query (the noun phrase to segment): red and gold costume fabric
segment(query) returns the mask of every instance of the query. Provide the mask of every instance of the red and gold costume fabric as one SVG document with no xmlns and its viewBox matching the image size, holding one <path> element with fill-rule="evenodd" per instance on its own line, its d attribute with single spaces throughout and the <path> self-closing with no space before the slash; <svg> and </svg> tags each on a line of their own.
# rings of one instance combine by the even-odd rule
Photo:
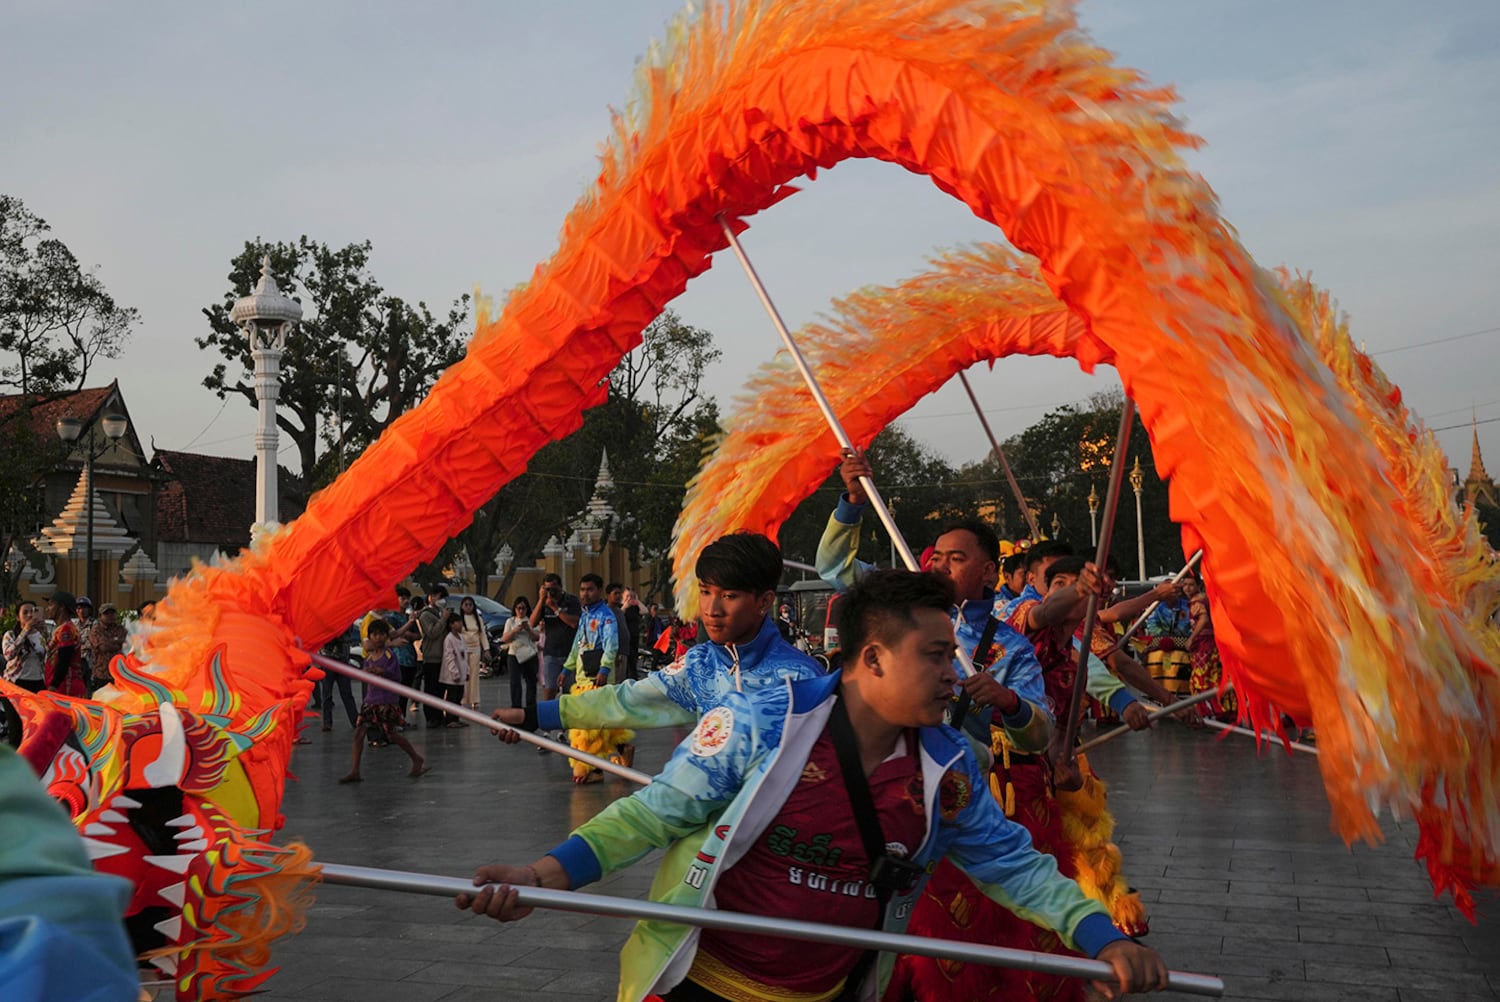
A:
<svg viewBox="0 0 1500 1002">
<path fill-rule="evenodd" d="M 1222 666 L 1206 599 L 1200 594 L 1190 601 L 1191 614 L 1195 624 L 1202 620 L 1204 624 L 1189 641 L 1188 650 L 1191 661 L 1190 693 L 1194 695 L 1216 688 L 1222 682 Z M 1200 714 L 1230 723 L 1237 718 L 1237 701 L 1233 693 L 1229 691 L 1199 705 Z"/>
<path fill-rule="evenodd" d="M 87 687 L 83 677 L 79 632 L 73 621 L 64 619 L 55 629 L 48 644 L 44 667 L 44 674 L 49 689 L 67 696 L 78 698 L 87 696 Z"/>
<path fill-rule="evenodd" d="M 816 916 L 818 921 L 844 926 L 874 928 L 882 906 L 868 880 L 870 865 L 848 797 L 833 741 L 826 730 L 813 747 L 801 777 L 775 819 L 745 856 L 726 871 L 713 892 L 718 909 L 769 916 Z M 704 929 L 690 979 L 727 999 L 761 1002 L 818 1002 L 836 997 L 859 955 L 842 946 Z M 886 845 L 899 842 L 913 856 L 926 835 L 922 782 L 913 734 L 903 737 L 902 754 L 885 760 L 867 779 Z"/>
</svg>

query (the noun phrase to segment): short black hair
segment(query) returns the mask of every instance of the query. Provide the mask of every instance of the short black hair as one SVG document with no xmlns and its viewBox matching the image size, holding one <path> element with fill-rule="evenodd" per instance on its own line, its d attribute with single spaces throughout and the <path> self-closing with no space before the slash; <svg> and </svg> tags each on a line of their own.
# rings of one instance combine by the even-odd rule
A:
<svg viewBox="0 0 1500 1002">
<path fill-rule="evenodd" d="M 1002 566 L 1002 576 L 1008 577 L 1018 570 L 1024 570 L 1027 565 L 1026 551 L 1022 551 L 1018 550 L 1005 557 Z"/>
<path fill-rule="evenodd" d="M 965 531 L 974 536 L 982 552 L 992 561 L 998 564 L 1000 560 L 1000 545 L 998 536 L 990 526 L 978 520 L 966 519 L 948 523 L 939 530 L 938 537 L 950 532 Z"/>
<path fill-rule="evenodd" d="M 931 573 L 902 570 L 880 570 L 867 573 L 841 600 L 838 611 L 840 646 L 845 655 L 845 664 L 854 663 L 860 650 L 873 639 L 892 646 L 904 632 L 915 626 L 913 610 L 932 609 L 948 614 L 954 602 L 953 585 L 948 577 Z"/>
<path fill-rule="evenodd" d="M 464 618 L 460 612 L 449 612 L 445 618 L 444 625 L 444 630 L 451 630 L 451 626 L 455 623 L 463 624 Z"/>
<path fill-rule="evenodd" d="M 593 573 L 588 573 L 581 576 L 579 580 L 579 584 L 591 583 L 602 590 L 604 585 L 604 581 L 600 575 Z"/>
<path fill-rule="evenodd" d="M 624 585 L 618 582 L 610 582 L 604 586 L 604 590 L 606 593 L 617 590 L 624 591 Z"/>
<path fill-rule="evenodd" d="M 425 594 L 429 596 L 434 596 L 446 599 L 450 594 L 444 585 L 437 584 L 428 587 Z"/>
<path fill-rule="evenodd" d="M 1059 540 L 1042 540 L 1033 545 L 1027 552 L 1026 565 L 1028 572 L 1045 560 L 1074 555 L 1071 545 Z"/>
<path fill-rule="evenodd" d="M 544 584 L 551 583 L 561 585 L 562 583 L 562 579 L 557 573 L 551 572 L 547 572 L 542 579 Z"/>
<path fill-rule="evenodd" d="M 1055 578 L 1060 575 L 1069 574 L 1077 575 L 1082 571 L 1086 563 L 1085 558 L 1080 556 L 1068 555 L 1055 560 L 1048 568 L 1045 578 L 1046 584 L 1050 586 Z"/>
<path fill-rule="evenodd" d="M 750 592 L 757 595 L 776 590 L 783 572 L 782 554 L 777 544 L 763 534 L 742 530 L 720 537 L 702 550 L 695 564 L 695 573 L 700 583 L 726 589 Z"/>
<path fill-rule="evenodd" d="M 69 619 L 76 614 L 76 601 L 74 596 L 70 592 L 64 591 L 57 591 L 50 597 L 49 601 L 59 606 Z"/>
<path fill-rule="evenodd" d="M 395 589 L 395 594 L 402 599 L 407 599 L 411 598 L 411 591 L 404 586 L 397 586 Z"/>
<path fill-rule="evenodd" d="M 366 636 L 379 634 L 384 635 L 389 635 L 391 631 L 391 626 L 386 620 L 376 618 L 370 621 L 366 629 Z"/>
</svg>

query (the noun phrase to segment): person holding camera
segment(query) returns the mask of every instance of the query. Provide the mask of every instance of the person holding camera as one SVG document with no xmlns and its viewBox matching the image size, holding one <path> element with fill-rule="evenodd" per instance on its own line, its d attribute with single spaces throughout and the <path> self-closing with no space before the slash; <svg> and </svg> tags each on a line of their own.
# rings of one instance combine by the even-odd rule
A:
<svg viewBox="0 0 1500 1002">
<path fill-rule="evenodd" d="M 43 622 L 37 603 L 27 600 L 18 605 L 18 623 L 16 628 L 6 633 L 3 639 L 4 679 L 32 692 L 38 692 L 45 688 L 44 664 L 47 651 L 47 642 L 42 632 Z"/>
<path fill-rule="evenodd" d="M 564 663 L 572 650 L 576 631 L 582 616 L 582 606 L 577 598 L 563 591 L 561 577 L 554 573 L 549 573 L 544 576 L 538 595 L 537 604 L 529 620 L 531 627 L 542 629 L 542 687 L 544 700 L 557 698 Z"/>
<path fill-rule="evenodd" d="M 943 723 L 954 684 L 953 585 L 942 576 L 904 571 L 867 573 L 839 609 L 845 655 L 843 671 L 749 694 L 733 693 L 706 715 L 650 785 L 612 803 L 560 845 L 530 865 L 483 865 L 473 879 L 479 890 L 457 896 L 456 906 L 506 922 L 524 918 L 515 885 L 575 890 L 660 848 L 668 848 L 653 886 L 657 901 L 777 917 L 816 915 L 830 924 L 899 930 L 923 889 L 926 873 L 938 858 L 952 859 L 993 900 L 1057 931 L 1065 943 L 1111 965 L 1115 977 L 1094 984 L 1104 995 L 1166 988 L 1168 970 L 1159 955 L 1116 931 L 1105 909 L 1059 873 L 1055 858 L 1036 852 L 1025 829 L 1005 817 L 967 740 Z M 621 957 L 619 998 L 638 1000 L 654 993 L 670 1002 L 776 997 L 878 997 L 890 976 L 893 958 L 845 946 L 655 923 L 638 924 Z"/>
</svg>

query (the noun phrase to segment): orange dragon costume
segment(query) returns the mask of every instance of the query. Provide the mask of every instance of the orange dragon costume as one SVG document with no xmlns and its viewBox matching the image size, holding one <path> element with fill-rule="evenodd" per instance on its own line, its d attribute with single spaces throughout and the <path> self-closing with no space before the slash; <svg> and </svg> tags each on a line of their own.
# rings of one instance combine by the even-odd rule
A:
<svg viewBox="0 0 1500 1002">
<path fill-rule="evenodd" d="M 1036 258 L 1035 277 L 1065 309 L 1038 301 L 1032 318 L 963 325 L 972 300 L 951 301 L 938 336 L 889 357 L 860 354 L 859 400 L 839 407 L 862 442 L 950 374 L 977 361 L 1030 350 L 1113 364 L 1139 407 L 1188 549 L 1204 548 L 1220 654 L 1253 722 L 1274 724 L 1273 705 L 1316 724 L 1334 821 L 1345 838 L 1377 838 L 1374 810 L 1383 803 L 1419 818 L 1426 862 L 1440 890 L 1500 881 L 1500 812 L 1496 802 L 1499 641 L 1483 623 L 1496 604 L 1496 580 L 1471 521 L 1442 510 L 1435 447 L 1367 357 L 1352 349 L 1318 293 L 1279 282 L 1252 261 L 1178 152 L 1196 142 L 1173 117 L 1170 90 L 1150 87 L 1087 40 L 1067 4 L 1021 0 L 709 0 L 640 66 L 638 92 L 616 124 L 596 182 L 567 218 L 558 250 L 495 314 L 482 310 L 468 354 L 292 523 L 237 558 L 172 583 L 138 654 L 114 662 L 116 689 L 96 703 L 53 696 L 20 701 L 29 720 L 63 712 L 75 731 L 50 771 L 102 868 L 133 853 L 109 848 L 140 838 L 151 874 L 129 916 L 158 935 L 137 944 L 176 972 L 179 999 L 234 997 L 264 981 L 270 938 L 297 925 L 296 891 L 308 873 L 307 850 L 272 847 L 298 712 L 311 687 L 308 657 L 437 550 L 546 443 L 568 435 L 607 393 L 606 377 L 648 324 L 726 246 L 718 217 L 736 227 L 796 193 L 791 182 L 852 157 L 875 157 L 927 177 Z M 833 442 L 798 423 L 797 449 L 774 449 L 768 426 L 747 422 L 763 437 L 733 477 L 721 465 L 703 473 L 697 495 L 720 505 L 716 529 L 772 529 L 827 468 Z M 1295 581 L 1317 606 L 1289 619 L 1276 601 Z M 433 492 L 389 489 L 421 479 Z M 790 393 L 776 406 L 812 408 Z"/>
</svg>

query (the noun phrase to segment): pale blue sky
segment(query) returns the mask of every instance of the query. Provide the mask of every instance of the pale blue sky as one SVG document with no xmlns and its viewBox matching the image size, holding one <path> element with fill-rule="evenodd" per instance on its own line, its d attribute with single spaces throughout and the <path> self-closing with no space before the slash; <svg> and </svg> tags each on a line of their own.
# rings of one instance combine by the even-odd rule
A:
<svg viewBox="0 0 1500 1002">
<path fill-rule="evenodd" d="M 121 380 L 142 438 L 166 448 L 251 456 L 254 412 L 238 400 L 225 407 L 199 384 L 212 363 L 191 341 L 204 330 L 200 308 L 221 296 L 229 260 L 247 238 L 374 241 L 373 273 L 391 292 L 439 306 L 476 284 L 495 294 L 517 283 L 554 250 L 562 218 L 592 177 L 610 106 L 625 101 L 634 63 L 680 5 L 674 0 L 553 0 L 549 2 L 164 4 L 12 0 L 0 14 L 5 100 L 0 105 L 0 190 L 23 198 L 144 322 L 123 358 L 98 370 Z M 1098 41 L 1155 82 L 1176 84 L 1188 123 L 1209 145 L 1190 160 L 1220 195 L 1225 214 L 1260 263 L 1308 270 L 1352 315 L 1354 333 L 1376 351 L 1500 326 L 1500 4 L 1490 0 L 1082 0 L 1080 18 Z M 913 275 L 933 249 L 998 235 L 924 180 L 885 164 L 849 163 L 823 175 L 799 195 L 755 220 L 744 242 L 788 321 L 797 326 L 855 287 Z M 1457 466 L 1468 468 L 1469 410 L 1500 419 L 1500 331 L 1378 357 L 1432 426 L 1465 425 L 1440 436 Z M 687 321 L 713 329 L 725 351 L 710 388 L 726 403 L 749 369 L 772 354 L 776 340 L 737 268 L 725 257 L 675 304 Z M 1010 360 L 972 377 L 999 433 L 1014 433 L 1052 407 L 1113 383 L 1060 361 Z M 957 461 L 977 457 L 985 448 L 962 394 L 949 388 L 915 409 L 906 426 Z M 1493 473 L 1500 472 L 1500 422 L 1479 427 Z"/>
</svg>

